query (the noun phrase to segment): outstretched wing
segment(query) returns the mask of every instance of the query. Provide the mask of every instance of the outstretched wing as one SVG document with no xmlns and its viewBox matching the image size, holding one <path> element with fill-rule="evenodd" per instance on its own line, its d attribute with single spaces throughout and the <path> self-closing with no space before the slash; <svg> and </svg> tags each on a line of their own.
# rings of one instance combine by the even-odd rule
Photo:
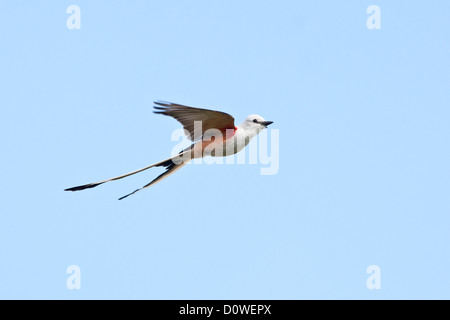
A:
<svg viewBox="0 0 450 320">
<path fill-rule="evenodd" d="M 218 111 L 196 108 L 162 101 L 158 101 L 154 103 L 157 105 L 155 113 L 173 117 L 180 122 L 189 133 L 188 138 L 194 141 L 200 140 L 207 129 L 217 129 L 225 133 L 227 129 L 235 130 L 234 119 L 230 114 Z M 196 130 L 199 132 L 195 132 L 194 123 L 197 121 L 203 122 L 201 130 Z"/>
</svg>

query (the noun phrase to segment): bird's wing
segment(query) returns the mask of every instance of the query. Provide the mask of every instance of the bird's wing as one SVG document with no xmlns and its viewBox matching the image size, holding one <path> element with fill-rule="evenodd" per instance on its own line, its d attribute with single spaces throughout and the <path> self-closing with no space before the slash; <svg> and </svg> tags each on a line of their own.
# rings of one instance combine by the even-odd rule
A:
<svg viewBox="0 0 450 320">
<path fill-rule="evenodd" d="M 230 114 L 218 111 L 196 108 L 162 101 L 158 101 L 154 103 L 157 105 L 155 113 L 173 117 L 180 122 L 189 133 L 188 138 L 193 141 L 200 140 L 207 129 L 217 129 L 225 133 L 227 129 L 235 130 L 234 119 Z M 202 125 L 201 132 L 195 132 L 194 122 L 201 121 Z"/>
</svg>

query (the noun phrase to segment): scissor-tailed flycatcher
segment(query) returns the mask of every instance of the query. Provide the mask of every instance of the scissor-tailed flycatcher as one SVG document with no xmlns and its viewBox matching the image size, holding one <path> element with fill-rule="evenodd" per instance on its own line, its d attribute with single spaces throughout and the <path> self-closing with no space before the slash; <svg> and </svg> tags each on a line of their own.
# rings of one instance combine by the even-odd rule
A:
<svg viewBox="0 0 450 320">
<path fill-rule="evenodd" d="M 195 158 L 202 158 L 206 156 L 227 156 L 232 155 L 242 150 L 250 141 L 254 137 L 273 122 L 264 120 L 260 115 L 249 115 L 244 122 L 236 127 L 234 124 L 234 118 L 226 113 L 210 110 L 190 107 L 168 102 L 158 101 L 154 103 L 157 105 L 155 113 L 170 116 L 179 121 L 183 126 L 187 135 L 193 143 L 190 147 L 180 152 L 178 155 L 138 170 L 114 178 L 67 189 L 64 191 L 78 191 L 95 187 L 107 182 L 121 179 L 138 173 L 154 167 L 165 167 L 167 170 L 145 186 L 119 199 L 119 201 L 141 190 L 149 187 L 166 178 L 180 169 L 191 160 Z"/>
</svg>

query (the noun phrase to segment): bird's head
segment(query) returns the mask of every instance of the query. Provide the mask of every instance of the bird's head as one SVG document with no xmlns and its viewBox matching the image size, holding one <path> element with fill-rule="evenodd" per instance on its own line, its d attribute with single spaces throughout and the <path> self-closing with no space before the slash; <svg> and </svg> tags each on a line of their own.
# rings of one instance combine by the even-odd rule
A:
<svg viewBox="0 0 450 320">
<path fill-rule="evenodd" d="M 249 115 L 246 119 L 242 125 L 244 127 L 248 130 L 254 130 L 258 133 L 269 126 L 269 125 L 273 123 L 272 121 L 266 121 L 265 119 L 260 116 L 255 114 L 256 115 Z"/>
</svg>

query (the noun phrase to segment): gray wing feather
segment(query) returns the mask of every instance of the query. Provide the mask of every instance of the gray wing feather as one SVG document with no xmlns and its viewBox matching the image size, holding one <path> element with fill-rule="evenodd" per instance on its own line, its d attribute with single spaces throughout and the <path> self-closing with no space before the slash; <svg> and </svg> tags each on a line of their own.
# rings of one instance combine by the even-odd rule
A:
<svg viewBox="0 0 450 320">
<path fill-rule="evenodd" d="M 228 129 L 234 129 L 234 118 L 230 115 L 223 112 L 205 109 L 191 107 L 173 103 L 161 101 L 156 101 L 155 113 L 173 117 L 182 124 L 184 128 L 189 133 L 188 138 L 193 141 L 200 140 L 205 132 L 210 129 L 217 129 L 225 132 Z M 198 121 L 202 122 L 202 128 L 201 132 L 195 132 L 194 121 Z"/>
</svg>

